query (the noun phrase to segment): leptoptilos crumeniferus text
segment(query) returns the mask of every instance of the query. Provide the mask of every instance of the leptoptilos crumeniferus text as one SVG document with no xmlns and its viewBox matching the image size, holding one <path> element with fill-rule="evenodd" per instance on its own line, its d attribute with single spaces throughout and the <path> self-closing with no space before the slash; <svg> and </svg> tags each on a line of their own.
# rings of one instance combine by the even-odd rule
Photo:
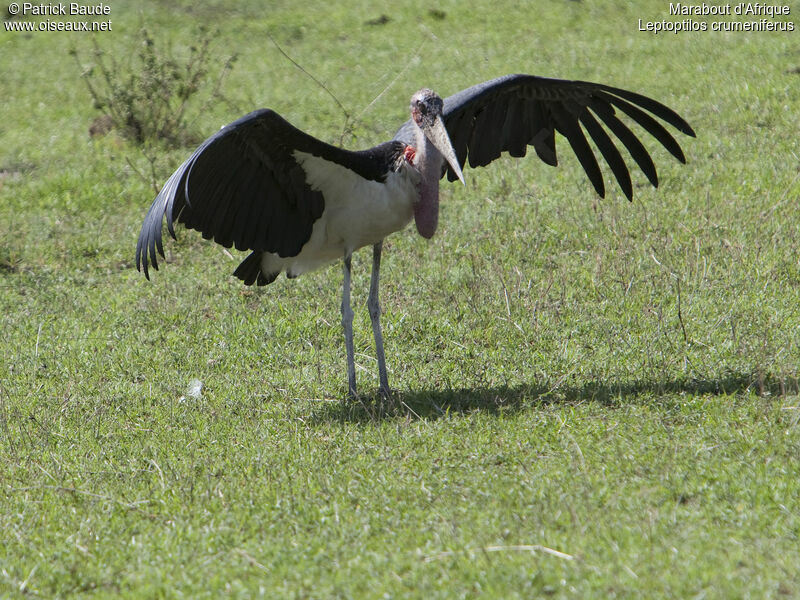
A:
<svg viewBox="0 0 800 600">
<path fill-rule="evenodd" d="M 233 273 L 247 285 L 271 283 L 283 271 L 289 279 L 339 259 L 344 261 L 342 320 L 346 342 L 349 394 L 356 395 L 356 383 L 350 298 L 351 254 L 369 244 L 374 250 L 368 306 L 375 340 L 381 393 L 390 393 L 379 318 L 378 281 L 383 238 L 415 221 L 417 230 L 425 239 L 433 236 L 437 228 L 440 178 L 464 181 L 461 168 L 485 166 L 507 151 L 512 157 L 524 157 L 529 145 L 546 164 L 557 165 L 555 131 L 565 136 L 599 196 L 604 197 L 604 178 L 584 132 L 588 133 L 628 199 L 633 199 L 630 172 L 608 129 L 626 149 L 654 187 L 658 185 L 657 171 L 647 149 L 618 115 L 619 110 L 653 136 L 679 161 L 686 162 L 678 142 L 655 117 L 693 137 L 692 127 L 672 109 L 643 95 L 601 84 L 511 74 L 470 87 L 443 100 L 430 89 L 423 89 L 411 96 L 411 119 L 403 124 L 391 140 L 364 151 L 350 151 L 327 144 L 298 129 L 270 109 L 257 110 L 229 124 L 207 139 L 169 178 L 146 215 L 137 244 L 136 263 L 149 279 L 148 265 L 158 269 L 156 252 L 163 256 L 162 222 L 165 215 L 169 233 L 174 237 L 174 222 L 179 222 L 228 248 L 252 251 Z"/>
</svg>

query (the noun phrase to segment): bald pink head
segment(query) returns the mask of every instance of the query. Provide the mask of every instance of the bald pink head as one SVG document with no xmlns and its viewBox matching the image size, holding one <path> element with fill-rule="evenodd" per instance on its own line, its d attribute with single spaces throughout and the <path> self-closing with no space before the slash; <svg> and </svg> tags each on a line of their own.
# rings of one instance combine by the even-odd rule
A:
<svg viewBox="0 0 800 600">
<path fill-rule="evenodd" d="M 415 161 L 422 177 L 418 185 L 419 198 L 414 207 L 415 222 L 419 233 L 426 238 L 432 237 L 436 230 L 438 222 L 439 190 L 439 181 L 442 175 L 442 163 L 445 159 L 463 183 L 463 175 L 443 119 L 443 101 L 436 93 L 424 87 L 412 96 L 410 106 L 412 119 L 417 127 L 417 144 Z"/>
</svg>

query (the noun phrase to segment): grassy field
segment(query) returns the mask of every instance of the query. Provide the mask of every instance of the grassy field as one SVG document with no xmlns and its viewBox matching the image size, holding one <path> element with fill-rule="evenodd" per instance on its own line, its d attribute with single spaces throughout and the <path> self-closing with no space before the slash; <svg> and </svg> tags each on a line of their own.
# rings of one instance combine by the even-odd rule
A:
<svg viewBox="0 0 800 600">
<path fill-rule="evenodd" d="M 157 43 L 184 57 L 204 22 L 219 28 L 212 51 L 216 64 L 239 55 L 217 102 L 190 106 L 190 130 L 200 139 L 255 107 L 269 106 L 320 138 L 358 149 L 389 138 L 406 117 L 408 97 L 423 85 L 445 94 L 510 71 L 598 81 L 646 93 L 677 109 L 699 133 L 696 140 L 680 136 L 690 162 L 684 167 L 650 143 L 661 177 L 657 191 L 637 172 L 633 204 L 616 191 L 599 201 L 562 138 L 558 170 L 531 157 L 466 172 L 467 186 L 445 186 L 438 235 L 426 242 L 411 229 L 388 239 L 384 252 L 382 304 L 391 385 L 398 390 L 396 407 L 385 410 L 369 397 L 379 385 L 366 306 L 370 254 L 354 257 L 356 357 L 363 402 L 347 402 L 344 346 L 339 324 L 340 266 L 259 289 L 245 288 L 230 275 L 239 259 L 186 230 L 168 248 L 168 264 L 147 283 L 132 265 L 136 236 L 154 192 L 148 173 L 163 181 L 192 148 L 156 148 L 154 163 L 117 133 L 89 138 L 95 111 L 80 72 L 93 64 L 91 36 L 78 33 L 0 31 L 0 324 L 0 597 L 568 598 L 800 598 L 800 213 L 800 37 L 787 32 L 653 34 L 639 31 L 637 22 L 669 19 L 667 2 L 479 2 L 393 3 L 385 24 L 376 5 L 229 2 L 111 4 L 112 31 L 96 34 L 101 49 L 128 65 L 144 25 Z M 341 101 L 350 121 L 328 94 L 281 54 L 267 34 Z M 204 384 L 200 396 L 187 393 L 195 378 Z"/>
</svg>

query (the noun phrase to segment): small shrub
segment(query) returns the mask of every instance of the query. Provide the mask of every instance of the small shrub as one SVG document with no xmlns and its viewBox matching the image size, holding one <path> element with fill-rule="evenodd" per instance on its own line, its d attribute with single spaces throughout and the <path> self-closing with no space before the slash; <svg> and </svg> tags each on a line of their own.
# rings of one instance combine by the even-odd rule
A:
<svg viewBox="0 0 800 600">
<path fill-rule="evenodd" d="M 137 38 L 138 52 L 130 53 L 134 58 L 127 64 L 121 64 L 119 60 L 102 49 L 96 38 L 93 39 L 93 65 L 83 72 L 83 77 L 96 108 L 110 119 L 114 128 L 127 138 L 141 145 L 154 141 L 162 141 L 174 146 L 183 145 L 193 140 L 187 129 L 187 112 L 191 98 L 200 97 L 201 107 L 219 96 L 222 82 L 233 66 L 236 56 L 231 56 L 224 60 L 215 78 L 209 75 L 213 69 L 211 47 L 213 34 L 205 29 L 200 30 L 197 43 L 189 49 L 188 57 L 182 61 L 175 58 L 170 51 L 161 48 L 144 27 Z M 77 50 L 72 50 L 77 62 L 82 66 Z M 203 95 L 208 93 L 207 97 L 203 103 Z"/>
</svg>

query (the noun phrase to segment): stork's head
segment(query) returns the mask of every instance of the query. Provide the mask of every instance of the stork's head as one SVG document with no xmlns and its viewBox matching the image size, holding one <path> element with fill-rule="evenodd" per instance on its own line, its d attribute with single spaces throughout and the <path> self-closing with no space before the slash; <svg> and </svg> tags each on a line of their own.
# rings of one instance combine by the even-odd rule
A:
<svg viewBox="0 0 800 600">
<path fill-rule="evenodd" d="M 460 180 L 464 183 L 463 175 L 454 150 L 442 118 L 443 110 L 443 100 L 436 93 L 424 87 L 412 96 L 410 106 L 412 120 L 425 136 L 447 161 Z"/>
</svg>

